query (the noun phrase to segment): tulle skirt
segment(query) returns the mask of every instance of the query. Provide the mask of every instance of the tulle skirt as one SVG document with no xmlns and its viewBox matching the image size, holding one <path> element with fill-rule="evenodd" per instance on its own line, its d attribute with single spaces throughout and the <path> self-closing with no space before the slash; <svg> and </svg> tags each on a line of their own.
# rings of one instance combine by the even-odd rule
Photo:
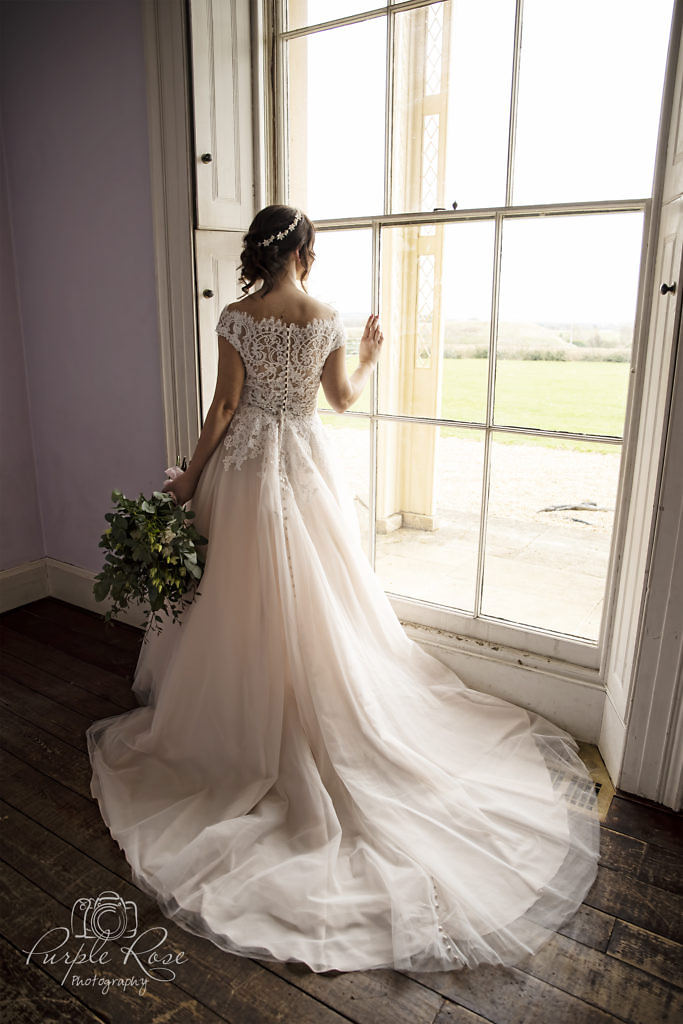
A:
<svg viewBox="0 0 683 1024">
<path fill-rule="evenodd" d="M 91 792 L 112 835 L 125 854 L 135 883 L 178 925 L 235 954 L 266 960 L 301 962 L 315 972 L 383 968 L 428 971 L 459 969 L 483 963 L 513 965 L 534 952 L 575 913 L 597 875 L 599 824 L 594 786 L 570 734 L 537 714 L 469 687 L 450 669 L 406 636 L 361 545 L 358 523 L 343 473 L 317 414 L 305 430 L 294 421 L 261 423 L 261 450 L 238 466 L 225 464 L 220 443 L 204 468 L 191 503 L 197 527 L 209 540 L 199 593 L 176 624 L 167 619 L 161 635 L 147 630 L 132 683 L 141 707 L 94 722 L 86 732 L 92 768 Z"/>
</svg>

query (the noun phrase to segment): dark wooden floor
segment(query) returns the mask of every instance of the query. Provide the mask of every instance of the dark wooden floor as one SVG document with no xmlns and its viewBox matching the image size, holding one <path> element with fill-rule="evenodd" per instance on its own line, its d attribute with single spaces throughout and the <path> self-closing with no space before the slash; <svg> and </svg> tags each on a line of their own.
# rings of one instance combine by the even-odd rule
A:
<svg viewBox="0 0 683 1024">
<path fill-rule="evenodd" d="M 104 824 L 89 790 L 90 770 L 83 730 L 93 721 L 138 706 L 129 687 L 143 633 L 117 622 L 109 632 L 100 616 L 49 597 L 1 615 L 3 770 L 0 951 L 5 981 L 0 1001 L 3 1022 L 203 1022 L 325 1024 L 353 1021 L 362 1024 L 602 1024 L 613 1021 L 653 1024 L 683 1021 L 681 935 L 681 816 L 616 791 L 603 825 L 601 864 L 596 882 L 574 920 L 521 969 L 489 968 L 436 974 L 377 971 L 317 974 L 302 967 L 236 957 L 170 923 L 152 899 L 131 884 L 128 864 Z M 53 934 L 54 962 L 27 962 L 26 954 L 50 928 L 69 929 L 74 901 L 108 890 L 136 903 L 139 929 L 169 928 L 163 952 L 186 953 L 171 982 L 149 979 L 146 990 L 121 988 L 119 979 L 145 976 L 133 963 L 124 966 L 120 947 L 108 943 L 109 963 L 70 966 L 59 957 L 77 952 L 79 943 L 64 931 Z M 93 978 L 111 983 L 109 992 L 93 987 Z"/>
</svg>

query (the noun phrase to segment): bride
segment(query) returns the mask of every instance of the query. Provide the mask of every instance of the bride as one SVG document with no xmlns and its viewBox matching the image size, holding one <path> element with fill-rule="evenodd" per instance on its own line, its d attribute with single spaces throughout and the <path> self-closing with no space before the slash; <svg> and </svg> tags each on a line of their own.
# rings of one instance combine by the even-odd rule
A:
<svg viewBox="0 0 683 1024">
<path fill-rule="evenodd" d="M 350 492 L 316 407 L 320 384 L 332 409 L 341 413 L 355 402 L 380 358 L 384 338 L 376 315 L 367 318 L 354 373 L 346 375 L 345 330 L 337 312 L 309 296 L 304 287 L 314 256 L 314 226 L 302 211 L 276 204 L 259 211 L 245 236 L 240 269 L 246 297 L 223 308 L 217 326 L 219 360 L 215 395 L 187 470 L 166 486 L 195 513 L 194 524 L 207 541 L 205 569 L 198 592 L 177 623 L 166 619 L 161 633 L 146 632 L 132 683 L 140 707 L 93 723 L 87 730 L 92 794 L 139 887 L 156 899 L 165 916 L 231 953 L 271 961 L 298 961 L 316 972 L 390 967 L 401 970 L 452 970 L 484 963 L 513 965 L 532 954 L 575 913 L 597 875 L 599 824 L 594 786 L 570 734 L 538 714 L 469 687 L 449 668 L 408 638 L 365 554 Z"/>
</svg>

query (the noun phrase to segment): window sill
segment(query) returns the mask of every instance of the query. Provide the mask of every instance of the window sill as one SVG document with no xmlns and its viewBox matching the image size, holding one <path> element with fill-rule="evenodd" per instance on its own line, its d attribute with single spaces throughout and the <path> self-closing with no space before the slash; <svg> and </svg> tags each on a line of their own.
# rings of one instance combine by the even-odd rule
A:
<svg viewBox="0 0 683 1024">
<path fill-rule="evenodd" d="M 590 685 L 603 687 L 600 675 L 600 653 L 596 643 L 483 617 L 475 618 L 453 610 L 443 609 L 425 602 L 388 593 L 388 597 L 398 617 L 406 629 L 415 639 L 456 652 L 469 654 L 511 664 L 522 665 L 530 669 L 558 674 Z M 524 646 L 519 645 L 523 638 Z"/>
</svg>

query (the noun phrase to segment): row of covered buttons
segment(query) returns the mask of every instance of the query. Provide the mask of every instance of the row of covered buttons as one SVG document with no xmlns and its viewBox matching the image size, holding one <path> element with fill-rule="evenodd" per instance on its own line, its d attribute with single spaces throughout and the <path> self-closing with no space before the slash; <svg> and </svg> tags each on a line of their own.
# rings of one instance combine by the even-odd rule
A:
<svg viewBox="0 0 683 1024">
<path fill-rule="evenodd" d="M 289 389 L 289 371 L 290 363 L 291 341 L 291 335 L 292 323 L 289 324 L 287 338 L 287 360 L 286 367 L 285 388 L 281 411 L 283 414 L 287 405 Z"/>
<path fill-rule="evenodd" d="M 283 508 L 283 519 L 285 524 L 288 517 L 287 512 L 287 504 L 289 496 L 287 492 L 287 487 L 288 483 L 284 467 L 284 450 L 282 434 L 280 436 L 280 446 L 279 457 L 280 465 L 281 497 Z M 287 361 L 286 368 L 285 389 L 280 414 L 280 422 L 282 425 L 282 420 L 287 404 L 289 388 L 289 373 L 291 342 L 291 334 L 292 324 L 288 326 L 287 343 Z M 288 540 L 285 533 L 285 539 L 290 576 L 294 590 L 294 579 Z"/>
<path fill-rule="evenodd" d="M 432 881 L 432 886 L 437 917 L 438 925 L 438 929 L 441 933 L 444 944 L 447 950 L 452 957 L 454 956 L 454 951 L 453 946 L 439 919 L 439 904 L 437 891 L 433 879 Z"/>
</svg>

